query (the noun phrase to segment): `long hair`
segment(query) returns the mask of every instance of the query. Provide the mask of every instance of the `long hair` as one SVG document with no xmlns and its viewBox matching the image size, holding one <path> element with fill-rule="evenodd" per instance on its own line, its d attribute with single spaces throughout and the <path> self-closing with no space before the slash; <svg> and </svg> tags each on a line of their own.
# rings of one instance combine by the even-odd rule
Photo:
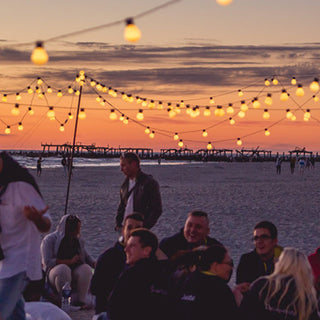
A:
<svg viewBox="0 0 320 320">
<path fill-rule="evenodd" d="M 292 310 L 297 315 L 299 320 L 304 320 L 309 319 L 310 315 L 317 309 L 317 298 L 314 286 L 311 267 L 306 256 L 300 251 L 294 248 L 285 248 L 281 254 L 278 261 L 275 266 L 275 270 L 271 275 L 266 277 L 267 281 L 265 286 L 260 291 L 260 299 L 263 291 L 267 293 L 264 299 L 265 307 L 270 305 L 273 298 L 280 295 L 280 297 L 277 302 L 277 308 L 280 308 L 281 302 L 283 302 L 287 299 L 289 291 L 294 288 L 291 301 L 286 307 L 286 311 Z"/>
<path fill-rule="evenodd" d="M 19 181 L 23 181 L 32 185 L 39 194 L 41 197 L 41 193 L 37 184 L 35 181 L 34 177 L 31 175 L 27 169 L 23 167 L 7 153 L 5 152 L 1 152 L 0 157 L 3 161 L 3 168 L 1 173 L 0 171 L 0 186 L 3 186 L 5 190 L 9 183 L 12 182 Z"/>
</svg>

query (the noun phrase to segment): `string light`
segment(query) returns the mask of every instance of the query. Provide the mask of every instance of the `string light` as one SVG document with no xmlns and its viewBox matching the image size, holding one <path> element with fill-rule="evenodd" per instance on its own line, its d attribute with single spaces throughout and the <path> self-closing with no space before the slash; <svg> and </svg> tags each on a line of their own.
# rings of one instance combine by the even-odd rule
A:
<svg viewBox="0 0 320 320">
<path fill-rule="evenodd" d="M 246 103 L 244 102 L 246 101 L 241 101 L 241 103 L 240 110 L 244 112 L 246 112 L 248 109 L 248 107 Z"/>
<path fill-rule="evenodd" d="M 181 149 L 182 148 L 184 144 L 183 145 L 183 141 L 181 138 L 179 142 L 178 141 L 178 145 Z"/>
<path fill-rule="evenodd" d="M 292 85 L 296 85 L 297 83 L 297 81 L 295 77 L 292 77 L 291 82 Z"/>
<path fill-rule="evenodd" d="M 154 100 L 151 100 L 149 104 L 148 103 L 148 108 L 151 109 L 153 109 L 155 107 L 155 103 Z"/>
<path fill-rule="evenodd" d="M 23 131 L 24 127 L 23 128 L 22 122 L 19 122 L 18 126 L 18 130 L 21 131 Z"/>
<path fill-rule="evenodd" d="M 266 78 L 264 84 L 265 82 L 265 86 L 269 86 L 270 85 L 270 81 Z"/>
<path fill-rule="evenodd" d="M 292 121 L 296 121 L 296 116 L 293 114 L 291 118 Z"/>
<path fill-rule="evenodd" d="M 37 81 L 38 86 L 39 85 L 43 84 L 43 81 L 40 76 L 39 78 L 38 76 Z"/>
<path fill-rule="evenodd" d="M 20 114 L 19 105 L 20 104 L 15 104 L 15 105 L 12 109 L 11 111 L 12 115 L 17 116 Z"/>
<path fill-rule="evenodd" d="M 298 84 L 298 86 L 296 92 L 296 96 L 301 97 L 305 96 L 304 95 L 304 91 L 303 88 L 301 84 Z"/>
<path fill-rule="evenodd" d="M 141 104 L 143 106 L 141 107 L 146 107 L 148 103 L 147 104 L 147 100 L 148 99 L 144 98 Z"/>
<path fill-rule="evenodd" d="M 159 110 L 163 110 L 163 104 L 160 100 L 157 107 Z"/>
<path fill-rule="evenodd" d="M 244 95 L 241 89 L 239 89 L 238 92 L 238 96 L 241 97 Z"/>
<path fill-rule="evenodd" d="M 52 89 L 49 85 L 47 88 L 47 91 L 49 94 L 52 93 Z"/>
<path fill-rule="evenodd" d="M 232 0 L 216 0 L 216 1 L 219 5 L 226 6 L 232 3 Z"/>
<path fill-rule="evenodd" d="M 255 97 L 252 102 L 254 110 L 255 109 L 261 108 L 260 107 L 261 105 L 257 97 Z"/>
<path fill-rule="evenodd" d="M 293 113 L 289 110 L 291 109 L 287 109 L 286 112 L 286 117 L 287 119 L 291 119 L 293 115 Z"/>
<path fill-rule="evenodd" d="M 213 147 L 212 146 L 211 142 L 208 142 L 207 146 L 207 150 L 212 150 Z"/>
<path fill-rule="evenodd" d="M 263 118 L 263 119 L 267 119 L 266 120 L 270 118 L 270 115 L 268 109 L 264 109 Z"/>
<path fill-rule="evenodd" d="M 41 99 L 44 97 L 44 92 L 40 92 L 38 95 L 38 98 Z"/>
<path fill-rule="evenodd" d="M 238 113 L 238 115 L 240 118 L 244 118 L 246 114 L 244 111 L 240 110 Z"/>
<path fill-rule="evenodd" d="M 21 100 L 21 96 L 20 93 L 16 93 L 16 99 L 17 101 Z"/>
<path fill-rule="evenodd" d="M 32 94 L 33 92 L 32 88 L 29 86 L 28 85 L 27 90 L 28 94 Z"/>
<path fill-rule="evenodd" d="M 2 99 L 3 102 L 7 102 L 7 94 L 3 94 Z"/>
<path fill-rule="evenodd" d="M 240 138 L 237 138 L 237 145 L 240 146 L 242 145 L 242 142 Z"/>
<path fill-rule="evenodd" d="M 268 93 L 266 98 L 264 102 L 265 102 L 266 105 L 271 106 L 273 101 L 272 100 L 272 94 L 270 93 Z"/>
<path fill-rule="evenodd" d="M 226 110 L 227 114 L 233 114 L 234 112 L 233 104 L 231 103 L 230 102 Z"/>
<path fill-rule="evenodd" d="M 203 115 L 207 117 L 211 115 L 210 107 L 208 106 L 207 105 L 204 111 Z"/>
<path fill-rule="evenodd" d="M 84 120 L 86 117 L 85 109 L 84 108 L 80 108 L 80 110 L 78 116 L 79 119 Z"/>
<path fill-rule="evenodd" d="M 71 120 L 73 119 L 73 116 L 71 112 L 69 112 L 68 115 L 68 119 Z"/>
<path fill-rule="evenodd" d="M 119 118 L 120 121 L 123 121 L 125 119 L 125 115 L 123 114 L 121 114 L 121 116 Z"/>
<path fill-rule="evenodd" d="M 270 136 L 270 132 L 266 127 L 265 130 L 265 136 Z"/>
<path fill-rule="evenodd" d="M 235 120 L 231 117 L 230 116 L 229 121 L 230 125 L 234 125 L 235 124 Z"/>
<path fill-rule="evenodd" d="M 60 124 L 59 132 L 60 130 L 60 132 L 64 132 L 65 131 L 64 124 Z"/>
<path fill-rule="evenodd" d="M 175 133 L 174 136 L 174 140 L 178 140 L 179 138 L 178 133 Z"/>
<path fill-rule="evenodd" d="M 28 114 L 32 116 L 33 114 L 34 116 L 34 111 L 30 106 L 28 109 Z"/>
<path fill-rule="evenodd" d="M 318 78 L 314 78 L 313 82 L 311 83 L 309 87 L 312 92 L 317 92 L 319 89 L 319 82 Z"/>
<path fill-rule="evenodd" d="M 58 97 L 62 97 L 63 95 L 61 90 L 58 90 L 57 95 Z"/>
<path fill-rule="evenodd" d="M 4 130 L 5 134 L 10 134 L 11 133 L 11 129 L 9 125 L 8 125 L 5 130 L 5 132 Z"/>
<path fill-rule="evenodd" d="M 117 119 L 117 114 L 116 114 L 114 109 L 111 109 L 110 111 L 110 115 L 109 116 L 110 120 L 114 120 L 113 121 Z"/>
<path fill-rule="evenodd" d="M 141 109 L 140 108 L 136 116 L 137 120 L 142 121 L 144 119 L 143 110 Z"/>
<path fill-rule="evenodd" d="M 304 114 L 304 121 L 309 121 L 310 117 L 311 117 L 310 110 L 311 109 L 307 109 L 305 113 Z"/>
<path fill-rule="evenodd" d="M 155 136 L 155 132 L 153 130 L 149 135 L 149 136 L 152 140 Z"/>
<path fill-rule="evenodd" d="M 47 115 L 49 118 L 51 120 L 55 118 L 55 114 L 54 109 L 53 107 L 49 107 L 49 109 L 47 113 Z"/>
<path fill-rule="evenodd" d="M 126 126 L 129 122 L 129 118 L 128 117 L 124 119 L 123 122 Z"/>
<path fill-rule="evenodd" d="M 68 93 L 71 94 L 74 92 L 74 91 L 70 85 L 68 88 Z"/>
<path fill-rule="evenodd" d="M 169 118 L 172 118 L 176 116 L 176 113 L 174 109 L 170 108 L 167 109 Z"/>
<path fill-rule="evenodd" d="M 281 95 L 280 96 L 280 100 L 283 101 L 287 101 L 289 98 L 289 96 L 286 90 L 284 89 L 283 88 Z"/>
<path fill-rule="evenodd" d="M 147 134 L 150 134 L 150 127 L 148 126 L 145 130 L 146 135 Z"/>
<path fill-rule="evenodd" d="M 313 95 L 313 98 L 315 102 L 318 102 L 319 101 L 319 97 L 315 95 Z"/>
<path fill-rule="evenodd" d="M 272 81 L 273 85 L 278 85 L 278 80 L 275 78 L 273 78 Z"/>
<path fill-rule="evenodd" d="M 215 101 L 213 97 L 210 97 L 210 104 L 214 104 L 215 102 Z"/>
<path fill-rule="evenodd" d="M 31 56 L 31 60 L 34 64 L 38 65 L 42 65 L 47 63 L 49 59 L 48 55 L 46 51 L 43 47 L 43 43 L 42 41 L 38 41 L 37 43 L 36 41 L 36 47 L 33 51 Z"/>
<path fill-rule="evenodd" d="M 126 21 L 126 26 L 124 32 L 124 37 L 127 41 L 132 42 L 137 42 L 141 37 L 141 33 L 138 27 L 134 24 L 133 19 L 134 18 L 128 18 Z"/>
<path fill-rule="evenodd" d="M 208 135 L 208 133 L 204 128 L 202 134 L 203 137 L 207 137 Z"/>
</svg>

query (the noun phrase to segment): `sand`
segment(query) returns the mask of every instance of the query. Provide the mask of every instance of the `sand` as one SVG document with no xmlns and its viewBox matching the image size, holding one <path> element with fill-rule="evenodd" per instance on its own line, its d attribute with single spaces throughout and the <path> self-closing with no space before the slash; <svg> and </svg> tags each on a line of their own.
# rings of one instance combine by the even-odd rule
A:
<svg viewBox="0 0 320 320">
<path fill-rule="evenodd" d="M 237 267 L 241 254 L 252 250 L 253 246 L 251 239 L 254 225 L 261 220 L 270 220 L 276 224 L 279 234 L 278 239 L 281 246 L 292 246 L 300 249 L 307 254 L 313 252 L 320 242 L 319 222 L 320 194 L 320 167 L 306 170 L 302 177 L 297 169 L 294 174 L 290 174 L 289 163 L 283 162 L 281 175 L 276 174 L 275 162 L 251 163 L 201 163 L 187 162 L 183 165 L 168 165 L 164 162 L 160 165 L 150 165 L 142 163 L 143 171 L 152 175 L 159 181 L 163 204 L 163 213 L 153 230 L 158 236 L 160 240 L 175 233 L 183 226 L 188 212 L 197 209 L 208 212 L 210 219 L 210 235 L 216 238 L 229 248 L 231 255 Z M 82 235 L 86 242 L 87 249 L 95 259 L 118 239 L 118 233 L 114 231 L 115 214 L 119 199 L 119 189 L 124 177 L 118 167 L 88 167 L 86 168 L 75 168 L 70 187 L 68 213 L 79 215 L 82 221 Z M 44 169 L 41 177 L 36 178 L 44 198 L 49 207 L 55 228 L 57 222 L 64 213 L 66 196 L 67 182 L 62 169 Z M 81 312 L 74 313 L 73 319 L 91 319 L 93 312 Z M 230 286 L 234 286 L 234 275 L 230 282 Z"/>
</svg>

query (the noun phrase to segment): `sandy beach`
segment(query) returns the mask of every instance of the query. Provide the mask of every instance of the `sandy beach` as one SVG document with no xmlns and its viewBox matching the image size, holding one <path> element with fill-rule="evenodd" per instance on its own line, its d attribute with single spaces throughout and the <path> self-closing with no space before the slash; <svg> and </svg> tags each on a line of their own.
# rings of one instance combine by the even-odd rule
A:
<svg viewBox="0 0 320 320">
<path fill-rule="evenodd" d="M 320 170 L 317 162 L 315 169 L 305 170 L 302 177 L 297 167 L 294 174 L 290 174 L 289 163 L 282 163 L 282 174 L 277 176 L 274 162 L 251 163 L 200 163 L 188 162 L 177 165 L 168 165 L 164 162 L 160 165 L 151 165 L 143 161 L 142 170 L 154 176 L 160 184 L 163 206 L 163 213 L 153 230 L 160 240 L 175 233 L 183 226 L 188 212 L 195 209 L 205 210 L 210 215 L 210 235 L 216 238 L 229 248 L 232 257 L 237 267 L 241 254 L 250 251 L 253 247 L 251 240 L 254 225 L 261 220 L 270 220 L 276 224 L 279 234 L 278 239 L 281 246 L 294 246 L 309 254 L 319 245 L 320 231 L 319 217 L 320 195 Z M 118 167 L 87 167 L 85 168 L 75 168 L 71 182 L 68 213 L 79 215 L 82 221 L 82 233 L 88 250 L 95 258 L 116 241 L 118 236 L 114 229 L 114 220 L 119 198 L 119 189 L 124 177 Z M 55 228 L 57 222 L 64 213 L 67 185 L 67 179 L 60 168 L 43 170 L 41 177 L 36 177 L 45 201 L 49 205 Z M 94 312 L 78 312 L 73 315 L 73 319 L 89 319 Z M 230 287 L 234 284 L 234 277 L 231 278 Z"/>
</svg>

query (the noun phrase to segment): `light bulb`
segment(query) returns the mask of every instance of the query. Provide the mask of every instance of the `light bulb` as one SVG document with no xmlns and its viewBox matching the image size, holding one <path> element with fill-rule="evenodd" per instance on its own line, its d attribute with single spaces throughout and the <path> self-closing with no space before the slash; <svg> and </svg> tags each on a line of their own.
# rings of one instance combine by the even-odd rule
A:
<svg viewBox="0 0 320 320">
<path fill-rule="evenodd" d="M 53 107 L 49 107 L 49 111 L 48 109 L 47 115 L 50 119 L 55 117 L 54 107 L 53 109 Z"/>
<path fill-rule="evenodd" d="M 124 114 L 122 114 L 119 118 L 120 121 L 123 121 L 125 118 Z"/>
<path fill-rule="evenodd" d="M 240 110 L 238 113 L 238 115 L 240 118 L 244 118 L 246 114 L 244 111 Z"/>
<path fill-rule="evenodd" d="M 296 120 L 296 116 L 293 114 L 291 118 L 292 121 L 295 121 Z"/>
<path fill-rule="evenodd" d="M 259 98 L 254 98 L 252 102 L 254 110 L 255 109 L 261 108 L 260 107 L 261 105 L 258 99 Z"/>
<path fill-rule="evenodd" d="M 148 108 L 153 109 L 155 106 L 154 100 L 151 100 L 149 104 L 148 103 Z"/>
<path fill-rule="evenodd" d="M 178 145 L 181 149 L 182 148 L 184 144 L 183 143 L 182 139 L 180 139 L 179 143 L 178 141 Z"/>
<path fill-rule="evenodd" d="M 46 51 L 43 47 L 43 43 L 42 41 L 38 41 L 37 43 L 36 41 L 36 47 L 33 51 L 31 56 L 31 60 L 34 64 L 39 65 L 41 65 L 46 64 L 49 59 L 48 55 Z"/>
<path fill-rule="evenodd" d="M 263 118 L 264 119 L 269 119 L 270 117 L 270 113 L 269 115 L 268 109 L 264 109 Z"/>
<path fill-rule="evenodd" d="M 211 142 L 208 142 L 207 146 L 207 150 L 212 150 L 212 146 Z"/>
<path fill-rule="evenodd" d="M 207 106 L 204 111 L 203 115 L 207 117 L 211 115 L 210 107 Z"/>
<path fill-rule="evenodd" d="M 241 97 L 243 96 L 243 93 L 241 89 L 239 89 L 238 92 L 238 96 Z"/>
<path fill-rule="evenodd" d="M 264 102 L 266 103 L 264 104 L 271 106 L 272 104 L 272 96 L 269 92 L 269 94 L 267 94 L 267 96 Z"/>
<path fill-rule="evenodd" d="M 208 136 L 208 132 L 204 129 L 202 133 L 203 138 L 204 137 L 207 137 Z"/>
<path fill-rule="evenodd" d="M 19 122 L 18 126 L 18 130 L 21 131 L 24 129 L 24 128 L 21 122 Z"/>
<path fill-rule="evenodd" d="M 179 138 L 178 133 L 175 133 L 174 138 L 174 140 L 178 140 Z"/>
<path fill-rule="evenodd" d="M 147 127 L 145 130 L 146 135 L 147 134 L 150 134 L 150 127 Z"/>
<path fill-rule="evenodd" d="M 291 119 L 293 115 L 293 113 L 289 110 L 291 109 L 287 109 L 286 112 L 286 117 L 287 119 Z"/>
<path fill-rule="evenodd" d="M 117 114 L 116 114 L 114 109 L 111 109 L 109 117 L 111 120 L 116 120 L 117 118 Z"/>
<path fill-rule="evenodd" d="M 11 110 L 12 115 L 17 116 L 20 114 L 19 105 L 20 104 L 15 104 L 14 108 Z"/>
<path fill-rule="evenodd" d="M 266 77 L 265 82 L 265 86 L 269 86 L 270 84 L 270 82 Z"/>
<path fill-rule="evenodd" d="M 232 103 L 229 103 L 228 108 L 227 106 L 226 112 L 229 114 L 233 114 L 234 113 L 234 109 Z"/>
<path fill-rule="evenodd" d="M 123 122 L 126 126 L 129 122 L 129 118 L 128 117 L 124 119 Z"/>
<path fill-rule="evenodd" d="M 33 92 L 32 88 L 29 86 L 28 85 L 27 90 L 28 94 L 32 94 Z"/>
<path fill-rule="evenodd" d="M 311 115 L 310 113 L 310 109 L 307 109 L 305 113 L 304 114 L 304 118 L 306 118 L 310 119 Z"/>
<path fill-rule="evenodd" d="M 319 101 L 319 97 L 314 95 L 313 98 L 315 102 L 318 102 Z"/>
<path fill-rule="evenodd" d="M 155 136 L 155 132 L 153 130 L 149 135 L 149 136 L 152 140 Z"/>
<path fill-rule="evenodd" d="M 60 132 L 64 132 L 65 131 L 64 124 L 60 124 L 59 132 L 60 130 Z"/>
<path fill-rule="evenodd" d="M 69 86 L 68 89 L 68 93 L 71 94 L 74 92 L 71 86 Z"/>
<path fill-rule="evenodd" d="M 11 133 L 11 129 L 9 125 L 8 125 L 5 130 L 5 134 L 10 134 Z"/>
<path fill-rule="evenodd" d="M 62 97 L 62 93 L 61 90 L 58 90 L 57 96 L 60 97 Z"/>
<path fill-rule="evenodd" d="M 48 85 L 47 91 L 48 93 L 52 93 L 52 88 L 49 86 Z"/>
<path fill-rule="evenodd" d="M 230 117 L 229 120 L 230 125 L 234 125 L 235 124 L 235 120 L 234 119 Z"/>
<path fill-rule="evenodd" d="M 137 42 L 141 37 L 141 33 L 139 29 L 134 23 L 132 18 L 128 18 L 126 21 L 126 26 L 124 32 L 124 37 L 127 41 L 132 42 Z"/>
<path fill-rule="evenodd" d="M 273 78 L 272 81 L 273 85 L 277 85 L 278 84 L 278 80 L 275 78 Z"/>
<path fill-rule="evenodd" d="M 210 97 L 210 104 L 214 104 L 215 102 L 215 101 L 213 97 Z"/>
<path fill-rule="evenodd" d="M 296 85 L 297 83 L 297 81 L 295 77 L 292 77 L 291 82 L 292 85 Z"/>
<path fill-rule="evenodd" d="M 85 108 L 84 110 L 84 108 L 80 108 L 80 111 L 78 115 L 78 118 L 82 120 L 86 118 Z"/>
<path fill-rule="evenodd" d="M 7 102 L 7 94 L 3 94 L 2 99 L 3 102 Z"/>
<path fill-rule="evenodd" d="M 244 112 L 246 112 L 248 109 L 248 107 L 246 103 L 244 102 L 246 101 L 241 101 L 241 103 L 240 110 Z"/>
<path fill-rule="evenodd" d="M 266 127 L 265 129 L 265 134 L 266 136 L 270 136 L 270 132 Z"/>
<path fill-rule="evenodd" d="M 73 118 L 73 116 L 71 112 L 69 112 L 68 115 L 69 120 L 72 120 Z"/>
<path fill-rule="evenodd" d="M 141 109 L 139 109 L 139 111 L 136 116 L 137 120 L 142 121 L 144 119 L 143 110 Z"/>
<path fill-rule="evenodd" d="M 312 92 L 317 92 L 319 89 L 319 80 L 316 78 L 315 77 L 312 83 L 311 83 L 309 87 Z"/>
<path fill-rule="evenodd" d="M 37 80 L 37 84 L 40 85 L 44 82 L 43 81 L 40 76 L 39 78 L 38 76 Z"/>
<path fill-rule="evenodd" d="M 217 106 L 216 111 L 215 109 L 215 114 L 216 116 L 220 116 L 220 117 L 224 116 L 225 112 L 222 107 L 223 106 Z"/>
<path fill-rule="evenodd" d="M 160 100 L 157 107 L 157 109 L 162 110 L 163 110 L 163 104 Z"/>
<path fill-rule="evenodd" d="M 232 3 L 232 0 L 216 0 L 216 1 L 219 5 L 226 6 Z"/>
<path fill-rule="evenodd" d="M 237 145 L 240 146 L 242 145 L 242 142 L 240 138 L 237 138 Z"/>
<path fill-rule="evenodd" d="M 28 113 L 29 115 L 33 115 L 34 114 L 34 110 L 30 107 L 28 109 Z"/>
<path fill-rule="evenodd" d="M 303 88 L 301 84 L 299 84 L 297 89 L 296 92 L 296 96 L 301 97 L 303 97 L 304 96 L 304 92 Z"/>
<path fill-rule="evenodd" d="M 170 108 L 167 109 L 169 117 L 172 118 L 176 116 L 176 113 L 174 109 Z"/>
<path fill-rule="evenodd" d="M 283 101 L 287 101 L 289 97 L 288 94 L 285 89 L 283 89 L 281 95 L 280 96 L 280 100 Z"/>
<path fill-rule="evenodd" d="M 16 93 L 16 99 L 17 101 L 21 100 L 21 96 L 20 93 Z"/>
</svg>

